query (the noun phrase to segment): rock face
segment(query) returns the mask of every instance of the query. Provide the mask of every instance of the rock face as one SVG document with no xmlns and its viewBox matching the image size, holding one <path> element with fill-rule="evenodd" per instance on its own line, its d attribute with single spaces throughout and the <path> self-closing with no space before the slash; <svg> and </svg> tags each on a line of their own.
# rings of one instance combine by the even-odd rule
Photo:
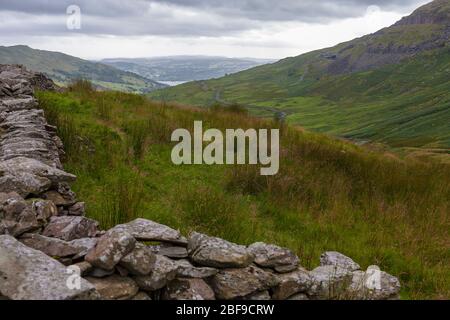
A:
<svg viewBox="0 0 450 320">
<path fill-rule="evenodd" d="M 179 231 L 150 220 L 138 219 L 106 230 L 98 231 L 98 222 L 86 217 L 86 203 L 78 201 L 69 185 L 76 177 L 64 171 L 59 158 L 64 155 L 62 140 L 56 135 L 58 129 L 48 124 L 33 95 L 33 87 L 51 91 L 56 86 L 43 75 L 30 72 L 20 66 L 0 66 L 0 299 L 62 299 L 149 300 L 153 299 L 184 300 L 244 299 L 251 300 L 287 299 L 292 300 L 325 299 L 397 299 L 401 288 L 398 279 L 372 266 L 365 272 L 351 259 L 337 252 L 326 252 L 321 257 L 321 266 L 310 272 L 302 268 L 298 257 L 291 250 L 274 245 L 258 242 L 247 247 L 195 232 L 186 239 Z M 339 58 L 332 54 L 323 57 L 331 60 Z"/>
<path fill-rule="evenodd" d="M 248 266 L 253 262 L 254 258 L 253 254 L 244 246 L 231 243 L 222 239 L 206 236 L 206 235 L 194 232 L 190 237 L 188 243 L 188 252 L 191 259 L 196 263 L 203 266 L 222 268 L 239 268 Z"/>
<path fill-rule="evenodd" d="M 97 298 L 95 288 L 83 279 L 79 278 L 80 284 L 79 289 L 69 287 L 70 279 L 71 274 L 67 272 L 67 268 L 60 263 L 41 252 L 30 248 L 24 245 L 12 237 L 3 235 L 0 239 L 0 292 L 4 295 L 11 299 L 18 300 L 58 300 L 81 299 L 90 299 Z"/>
</svg>

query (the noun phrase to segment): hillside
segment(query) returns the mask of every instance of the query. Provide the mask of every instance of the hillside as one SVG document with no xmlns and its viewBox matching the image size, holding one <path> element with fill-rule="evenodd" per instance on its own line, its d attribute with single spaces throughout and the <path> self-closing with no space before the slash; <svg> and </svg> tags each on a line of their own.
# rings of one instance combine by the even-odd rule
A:
<svg viewBox="0 0 450 320">
<path fill-rule="evenodd" d="M 90 79 L 98 88 L 121 90 L 131 92 L 146 93 L 166 86 L 129 72 L 125 72 L 107 65 L 99 63 L 95 63 L 57 52 L 53 52 L 33 49 L 27 46 L 14 46 L 8 47 L 0 46 L 0 63 L 5 64 L 21 64 L 30 69 L 45 73 L 57 83 L 61 85 L 66 85 L 73 80 L 80 79 Z"/>
<path fill-rule="evenodd" d="M 229 128 L 278 128 L 280 123 L 250 117 L 241 111 L 216 108 L 208 110 L 149 101 L 140 96 L 116 92 L 95 92 L 86 82 L 74 84 L 66 93 L 41 92 L 37 96 L 49 122 L 58 126 L 58 134 L 64 142 L 66 153 L 65 169 L 79 177 L 73 189 L 86 204 L 89 217 L 98 220 L 104 228 L 142 217 L 179 229 L 184 235 L 194 230 L 215 236 L 237 243 L 248 244 L 258 241 L 273 243 L 293 249 L 300 258 L 302 266 L 309 268 L 318 264 L 318 257 L 323 251 L 337 250 L 360 262 L 363 269 L 374 263 L 401 280 L 403 299 L 432 298 L 446 298 L 450 296 L 448 244 L 450 184 L 450 167 L 433 161 L 423 162 L 375 152 L 344 142 L 283 125 L 281 137 L 280 173 L 272 177 L 260 177 L 258 166 L 179 166 L 172 164 L 170 136 L 175 128 L 186 128 L 192 131 L 194 120 L 202 120 L 205 127 L 222 129 Z"/>
<path fill-rule="evenodd" d="M 185 82 L 197 80 L 205 80 L 222 77 L 228 74 L 236 73 L 260 65 L 271 62 L 271 60 L 217 57 L 203 56 L 172 56 L 167 57 L 144 58 L 130 59 L 121 58 L 113 59 L 104 59 L 101 62 L 125 71 L 133 72 L 149 79 L 166 82 Z"/>
<path fill-rule="evenodd" d="M 153 93 L 154 98 L 187 103 L 203 106 L 218 102 L 227 103 L 235 102 L 245 105 L 256 115 L 271 117 L 279 111 L 286 112 L 288 121 L 306 128 L 352 139 L 384 142 L 396 147 L 417 147 L 435 149 L 448 149 L 450 145 L 450 133 L 447 126 L 450 115 L 450 49 L 450 9 L 448 0 L 438 0 L 420 8 L 394 25 L 369 35 L 329 48 L 312 52 L 214 80 L 189 83 Z"/>
</svg>

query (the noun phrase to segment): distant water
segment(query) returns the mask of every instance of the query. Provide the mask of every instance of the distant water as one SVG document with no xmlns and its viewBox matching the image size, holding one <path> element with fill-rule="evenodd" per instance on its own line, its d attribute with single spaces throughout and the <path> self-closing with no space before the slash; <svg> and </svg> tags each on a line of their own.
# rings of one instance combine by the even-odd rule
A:
<svg viewBox="0 0 450 320">
<path fill-rule="evenodd" d="M 162 81 L 158 80 L 159 83 L 165 84 L 170 86 L 174 86 L 182 84 L 187 82 L 189 81 Z"/>
</svg>

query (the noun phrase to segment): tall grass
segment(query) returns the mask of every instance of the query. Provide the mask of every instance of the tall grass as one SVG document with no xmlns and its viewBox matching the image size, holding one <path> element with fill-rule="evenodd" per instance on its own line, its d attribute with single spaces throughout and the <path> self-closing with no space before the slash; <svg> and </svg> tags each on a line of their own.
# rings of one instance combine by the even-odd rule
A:
<svg viewBox="0 0 450 320">
<path fill-rule="evenodd" d="M 156 103 L 139 96 L 115 92 L 94 92 L 85 84 L 78 84 L 65 93 L 39 93 L 40 102 L 52 123 L 59 126 L 59 132 L 68 147 L 66 169 L 79 176 L 74 188 L 80 198 L 87 202 L 89 216 L 99 220 L 104 229 L 140 216 L 166 223 L 187 233 L 192 230 L 198 230 L 236 242 L 249 244 L 255 241 L 263 241 L 289 247 L 299 255 L 302 265 L 309 268 L 315 267 L 322 251 L 337 250 L 352 257 L 364 267 L 374 264 L 399 277 L 403 286 L 402 297 L 416 299 L 450 297 L 450 236 L 450 167 L 445 164 L 370 151 L 345 142 L 306 132 L 276 121 L 255 119 L 243 113 L 217 107 L 203 110 L 190 107 Z M 202 120 L 205 128 L 217 128 L 223 130 L 230 128 L 281 128 L 280 173 L 272 177 L 262 177 L 258 166 L 174 166 L 170 160 L 171 147 L 170 134 L 176 127 L 192 130 L 194 120 Z M 101 108 L 108 106 L 109 120 L 99 111 L 99 103 Z M 84 148 L 76 149 L 78 137 L 82 137 Z"/>
</svg>

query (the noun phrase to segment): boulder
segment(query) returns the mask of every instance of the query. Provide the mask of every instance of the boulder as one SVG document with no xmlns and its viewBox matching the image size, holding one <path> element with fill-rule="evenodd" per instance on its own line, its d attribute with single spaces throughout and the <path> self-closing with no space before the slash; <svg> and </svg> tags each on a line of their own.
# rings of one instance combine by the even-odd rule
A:
<svg viewBox="0 0 450 320">
<path fill-rule="evenodd" d="M 115 229 L 123 230 L 131 234 L 135 238 L 139 241 L 150 241 L 165 242 L 177 244 L 186 246 L 187 242 L 185 238 L 181 236 L 180 232 L 168 227 L 149 220 L 143 219 L 137 219 L 129 223 L 116 226 Z"/>
<path fill-rule="evenodd" d="M 84 278 L 88 281 L 93 285 L 94 285 L 97 291 L 100 295 L 102 300 L 127 300 L 132 298 L 138 293 L 139 289 L 135 282 L 131 278 L 123 277 L 117 275 L 113 275 L 108 277 L 102 278 L 94 278 L 90 277 Z"/>
<path fill-rule="evenodd" d="M 127 255 L 132 252 L 135 247 L 136 240 L 128 233 L 120 230 L 111 229 L 99 239 L 96 246 L 88 252 L 88 253 L 84 259 L 96 267 L 107 270 L 111 270 Z"/>
<path fill-rule="evenodd" d="M 68 208 L 68 214 L 72 216 L 85 216 L 85 210 L 86 212 L 85 206 L 85 202 L 78 202 Z"/>
<path fill-rule="evenodd" d="M 298 268 L 296 271 L 289 273 L 278 275 L 278 278 L 280 282 L 278 286 L 273 289 L 272 298 L 276 300 L 284 300 L 298 293 L 302 293 L 307 292 L 310 287 L 312 283 L 311 277 L 308 271 L 302 268 Z"/>
<path fill-rule="evenodd" d="M 155 255 L 150 248 L 140 243 L 136 243 L 135 248 L 127 255 L 122 258 L 120 262 L 120 266 L 124 267 L 126 269 L 133 275 L 141 276 L 148 275 L 152 270 L 154 266 L 156 259 Z"/>
<path fill-rule="evenodd" d="M 351 284 L 353 275 L 351 271 L 337 266 L 328 265 L 326 266 L 321 266 L 310 272 L 311 280 L 311 285 L 307 292 L 308 296 L 312 299 L 319 300 L 327 300 L 343 298 L 345 296 L 347 287 Z"/>
<path fill-rule="evenodd" d="M 41 252 L 28 247 L 18 241 L 10 236 L 2 235 L 0 239 L 0 292 L 5 296 L 13 300 L 60 300 L 83 299 L 94 299 L 98 298 L 98 294 L 95 289 L 90 283 L 70 272 L 65 266 Z"/>
<path fill-rule="evenodd" d="M 45 236 L 58 238 L 67 241 L 84 238 L 95 237 L 97 231 L 98 223 L 94 220 L 83 217 L 71 216 L 59 216 L 57 217 L 52 217 L 49 224 L 45 228 L 42 234 Z"/>
<path fill-rule="evenodd" d="M 75 204 L 73 199 L 68 199 L 64 198 L 61 194 L 54 190 L 49 190 L 41 195 L 43 199 L 49 200 L 53 202 L 56 206 L 63 206 L 65 207 L 72 206 Z"/>
<path fill-rule="evenodd" d="M 308 296 L 306 296 L 308 295 L 303 293 L 300 293 L 296 294 L 286 299 L 288 300 L 301 301 L 305 301 L 310 300 Z"/>
<path fill-rule="evenodd" d="M 254 258 L 253 254 L 249 252 L 245 246 L 238 245 L 219 238 L 210 237 L 199 233 L 194 232 L 191 235 L 188 242 L 188 252 L 191 260 L 200 265 L 205 266 L 219 268 L 243 268 L 248 266 L 253 262 Z"/>
<path fill-rule="evenodd" d="M 321 255 L 320 260 L 320 265 L 323 266 L 329 266 L 327 265 L 335 266 L 352 271 L 360 270 L 360 266 L 350 258 L 338 252 L 326 252 Z"/>
<path fill-rule="evenodd" d="M 0 162 L 0 192 L 16 192 L 25 198 L 31 194 L 36 195 L 40 194 L 48 190 L 51 186 L 63 181 L 66 182 L 71 182 L 75 181 L 76 177 L 61 170 L 50 166 L 38 160 L 22 157 L 15 158 Z"/>
<path fill-rule="evenodd" d="M 153 270 L 150 275 L 144 276 L 138 276 L 134 277 L 134 279 L 140 288 L 145 291 L 153 291 L 158 290 L 166 286 L 168 282 L 174 279 L 177 275 L 178 265 L 173 261 L 166 257 L 160 255 L 156 255 L 156 259 Z"/>
<path fill-rule="evenodd" d="M 277 272 L 284 273 L 292 271 L 298 268 L 299 263 L 299 259 L 293 252 L 288 249 L 279 247 L 274 245 L 267 244 L 260 242 L 252 244 L 247 248 L 255 257 L 254 263 L 258 265 L 265 268 L 274 268 Z"/>
<path fill-rule="evenodd" d="M 79 270 L 79 272 L 81 276 L 86 276 L 93 268 L 93 266 L 89 263 L 85 261 L 81 261 L 83 262 L 79 262 L 72 265 L 69 267 L 75 268 L 73 269 L 78 268 Z"/>
<path fill-rule="evenodd" d="M 210 279 L 210 284 L 216 295 L 217 299 L 228 300 L 244 297 L 259 291 L 263 291 L 275 287 L 279 284 L 279 279 L 271 273 L 254 266 L 240 269 L 227 269 L 219 271 L 215 276 Z"/>
<path fill-rule="evenodd" d="M 189 262 L 190 261 L 186 259 L 182 259 L 180 260 L 176 260 L 175 262 L 178 266 L 178 275 L 179 277 L 188 278 L 208 278 L 213 276 L 218 273 L 219 270 L 215 268 L 205 267 L 196 267 Z"/>
<path fill-rule="evenodd" d="M 167 285 L 163 290 L 162 295 L 162 300 L 215 300 L 215 296 L 213 291 L 204 280 L 200 279 L 185 279 L 181 278 L 170 281 Z"/>
</svg>

